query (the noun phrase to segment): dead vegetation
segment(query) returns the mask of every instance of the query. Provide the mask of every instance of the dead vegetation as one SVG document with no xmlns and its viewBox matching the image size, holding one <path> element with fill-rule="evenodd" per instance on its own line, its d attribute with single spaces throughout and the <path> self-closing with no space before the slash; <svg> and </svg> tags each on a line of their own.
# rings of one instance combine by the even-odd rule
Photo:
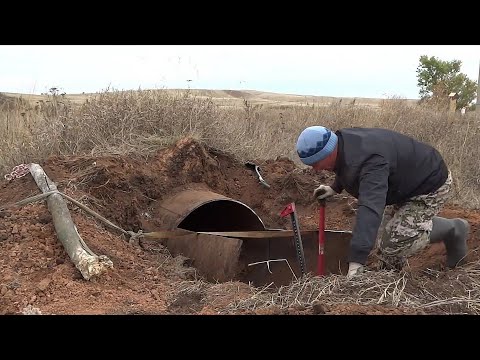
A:
<svg viewBox="0 0 480 360">
<path fill-rule="evenodd" d="M 308 275 L 294 281 L 287 286 L 274 288 L 271 284 L 263 288 L 247 287 L 234 287 L 235 283 L 210 284 L 201 280 L 183 282 L 178 287 L 175 293 L 170 295 L 172 299 L 195 293 L 206 303 L 208 299 L 229 297 L 228 306 L 216 306 L 210 302 L 216 313 L 221 314 L 251 313 L 271 309 L 278 314 L 296 308 L 312 313 L 327 313 L 340 305 L 353 304 L 373 308 L 378 306 L 404 309 L 406 313 L 421 314 L 480 314 L 480 265 L 477 261 L 466 265 L 460 270 L 452 273 L 428 269 L 424 270 L 420 273 L 412 272 L 408 268 L 399 273 L 395 271 L 367 271 L 359 277 L 349 280 L 343 275 L 331 275 L 323 277 Z M 440 278 L 444 286 L 441 292 L 436 284 Z"/>
<path fill-rule="evenodd" d="M 210 98 L 198 98 L 189 92 L 177 93 L 164 93 L 157 91 L 107 91 L 86 100 L 82 105 L 74 105 L 61 95 L 52 94 L 42 104 L 30 105 L 24 101 L 17 101 L 13 107 L 11 100 L 2 100 L 0 107 L 0 168 L 4 174 L 19 163 L 38 161 L 50 155 L 113 154 L 139 153 L 146 156 L 160 147 L 164 147 L 187 134 L 223 151 L 235 154 L 241 159 L 271 159 L 281 156 L 286 156 L 297 161 L 294 151 L 294 144 L 299 132 L 306 126 L 321 123 L 334 129 L 356 126 L 386 127 L 414 136 L 437 147 L 442 153 L 449 165 L 455 178 L 455 201 L 465 206 L 476 208 L 480 207 L 480 184 L 478 177 L 480 151 L 477 142 L 480 131 L 480 124 L 472 114 L 461 115 L 435 111 L 422 106 L 414 106 L 401 99 L 392 99 L 385 101 L 376 109 L 337 102 L 327 106 L 294 106 L 282 108 L 254 105 L 245 100 L 242 107 L 220 107 Z M 3 94 L 2 99 L 9 98 Z"/>
</svg>

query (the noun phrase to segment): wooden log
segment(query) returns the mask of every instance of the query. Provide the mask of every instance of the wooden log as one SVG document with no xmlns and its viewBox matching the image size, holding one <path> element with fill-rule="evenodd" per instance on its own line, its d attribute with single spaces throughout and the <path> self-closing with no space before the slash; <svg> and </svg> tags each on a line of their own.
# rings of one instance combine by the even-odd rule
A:
<svg viewBox="0 0 480 360">
<path fill-rule="evenodd" d="M 47 204 L 52 216 L 53 221 L 57 236 L 74 264 L 81 273 L 84 279 L 88 280 L 95 276 L 99 275 L 109 268 L 113 268 L 113 264 L 111 260 L 104 255 L 97 256 L 92 250 L 91 251 L 80 236 L 72 219 L 68 208 L 62 196 L 58 191 L 55 183 L 50 180 L 42 168 L 39 164 L 32 163 L 29 166 L 30 171 L 37 185 L 43 193 L 55 191 L 47 197 Z"/>
</svg>

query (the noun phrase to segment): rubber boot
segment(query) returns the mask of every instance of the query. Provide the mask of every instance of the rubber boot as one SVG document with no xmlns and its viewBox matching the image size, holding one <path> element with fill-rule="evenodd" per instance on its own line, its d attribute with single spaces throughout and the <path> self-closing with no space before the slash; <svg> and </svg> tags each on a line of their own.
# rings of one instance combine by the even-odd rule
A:
<svg viewBox="0 0 480 360">
<path fill-rule="evenodd" d="M 470 224 L 465 220 L 460 218 L 448 219 L 436 216 L 432 218 L 433 224 L 432 231 L 430 235 L 430 242 L 433 243 L 443 241 L 445 245 L 447 256 L 447 265 L 449 268 L 453 268 L 464 263 L 467 251 L 467 241 L 470 230 Z"/>
</svg>

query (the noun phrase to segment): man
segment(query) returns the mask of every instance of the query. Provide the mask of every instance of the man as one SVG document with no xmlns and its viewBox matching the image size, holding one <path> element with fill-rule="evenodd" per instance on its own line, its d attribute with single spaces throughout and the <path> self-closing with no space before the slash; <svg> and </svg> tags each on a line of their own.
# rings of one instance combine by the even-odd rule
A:
<svg viewBox="0 0 480 360">
<path fill-rule="evenodd" d="M 297 153 L 303 163 L 312 167 L 316 172 L 326 170 L 335 173 L 335 180 L 330 186 L 321 185 L 313 191 L 316 199 L 324 199 L 345 190 L 351 195 L 358 199 L 358 208 L 350 246 L 348 279 L 362 272 L 368 257 L 374 246 L 383 216 L 385 229 L 379 238 L 378 249 L 386 264 L 390 264 L 395 267 L 403 266 L 405 258 L 425 248 L 428 244 L 443 241 L 446 247 L 447 259 L 447 266 L 452 268 L 464 262 L 467 251 L 467 240 L 469 232 L 469 223 L 462 219 L 448 219 L 436 216 L 449 197 L 452 184 L 451 174 L 439 152 L 432 147 L 400 133 L 385 129 L 375 128 L 345 128 L 334 132 L 322 126 L 311 126 L 302 131 L 298 138 L 296 146 Z"/>
</svg>

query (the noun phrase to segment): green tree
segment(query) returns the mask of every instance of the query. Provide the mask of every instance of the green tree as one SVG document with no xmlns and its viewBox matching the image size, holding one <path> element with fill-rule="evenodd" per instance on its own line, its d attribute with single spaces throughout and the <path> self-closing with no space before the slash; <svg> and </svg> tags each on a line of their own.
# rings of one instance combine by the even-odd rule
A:
<svg viewBox="0 0 480 360">
<path fill-rule="evenodd" d="M 458 97 L 456 105 L 457 109 L 470 106 L 476 97 L 477 83 L 471 80 L 464 74 L 460 72 L 462 62 L 458 60 L 447 61 L 443 61 L 433 56 L 429 57 L 423 54 L 420 58 L 420 63 L 417 69 L 417 83 L 420 88 L 419 94 L 422 100 L 437 100 L 437 102 L 442 102 L 447 103 L 449 94 L 453 92 L 458 93 Z"/>
</svg>

